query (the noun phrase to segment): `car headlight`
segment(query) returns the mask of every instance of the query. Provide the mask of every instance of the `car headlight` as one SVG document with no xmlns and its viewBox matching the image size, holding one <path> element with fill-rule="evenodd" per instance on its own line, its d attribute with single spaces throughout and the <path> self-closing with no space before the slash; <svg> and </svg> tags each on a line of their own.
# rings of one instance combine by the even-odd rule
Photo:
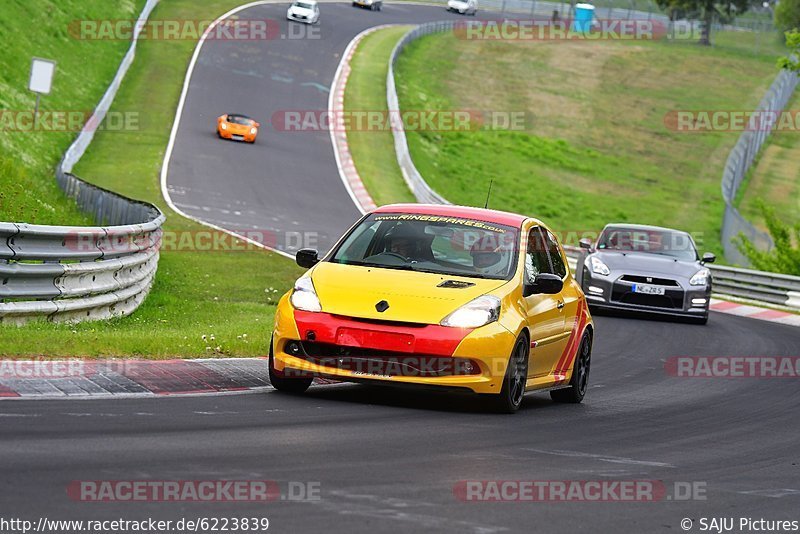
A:
<svg viewBox="0 0 800 534">
<path fill-rule="evenodd" d="M 610 275 L 610 270 L 606 264 L 601 260 L 594 256 L 590 256 L 590 261 L 593 274 L 594 273 L 606 276 Z"/>
<path fill-rule="evenodd" d="M 321 312 L 321 305 L 314 288 L 312 281 L 310 277 L 304 276 L 296 281 L 293 292 L 290 298 L 290 302 L 295 309 L 311 312 Z"/>
<path fill-rule="evenodd" d="M 484 295 L 471 301 L 453 312 L 443 319 L 440 324 L 443 326 L 465 328 L 476 328 L 498 320 L 500 311 L 500 299 L 491 295 Z"/>
<path fill-rule="evenodd" d="M 693 286 L 703 286 L 708 284 L 708 280 L 710 275 L 710 270 L 704 268 L 695 273 L 690 280 L 689 284 Z"/>
<path fill-rule="evenodd" d="M 257 132 L 257 128 L 253 127 L 252 129 L 251 127 L 250 134 L 256 134 Z"/>
<path fill-rule="evenodd" d="M 225 130 L 227 129 L 227 125 L 225 123 L 221 123 L 221 129 Z"/>
</svg>

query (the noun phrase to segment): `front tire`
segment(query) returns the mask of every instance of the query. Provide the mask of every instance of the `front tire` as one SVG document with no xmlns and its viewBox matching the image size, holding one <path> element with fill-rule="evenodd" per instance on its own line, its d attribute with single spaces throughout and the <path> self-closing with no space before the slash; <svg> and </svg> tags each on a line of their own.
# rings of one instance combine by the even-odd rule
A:
<svg viewBox="0 0 800 534">
<path fill-rule="evenodd" d="M 500 394 L 490 395 L 493 410 L 499 413 L 513 414 L 521 407 L 524 396 L 527 379 L 529 348 L 529 342 L 523 333 L 518 338 L 510 355 Z"/>
<path fill-rule="evenodd" d="M 274 366 L 274 359 L 272 341 L 271 339 L 270 344 L 268 366 L 270 383 L 277 391 L 292 394 L 300 394 L 306 391 L 312 383 L 313 378 L 291 378 L 279 375 Z"/>
<path fill-rule="evenodd" d="M 592 338 L 589 332 L 585 332 L 584 334 L 576 356 L 571 379 L 568 388 L 560 389 L 551 391 L 550 395 L 553 401 L 563 403 L 578 403 L 582 402 L 588 388 L 588 381 L 591 363 L 591 358 Z"/>
</svg>

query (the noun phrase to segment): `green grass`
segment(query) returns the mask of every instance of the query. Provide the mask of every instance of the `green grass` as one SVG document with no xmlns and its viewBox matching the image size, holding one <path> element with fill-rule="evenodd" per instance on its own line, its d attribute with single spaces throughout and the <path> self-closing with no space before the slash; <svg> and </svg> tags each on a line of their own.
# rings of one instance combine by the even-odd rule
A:
<svg viewBox="0 0 800 534">
<path fill-rule="evenodd" d="M 561 232 L 597 231 L 611 220 L 675 226 L 700 236 L 703 248 L 721 255 L 720 229 L 723 204 L 720 193 L 720 179 L 725 160 L 739 134 L 735 132 L 681 133 L 666 127 L 664 118 L 672 110 L 753 109 L 776 75 L 774 52 L 754 53 L 719 39 L 714 47 L 662 42 L 532 42 L 464 41 L 444 33 L 413 42 L 399 59 L 396 72 L 402 109 L 527 111 L 529 122 L 522 130 L 481 130 L 474 132 L 409 132 L 410 151 L 420 172 L 436 191 L 457 204 L 483 205 L 489 180 L 494 179 L 491 207 L 539 216 Z"/>
<path fill-rule="evenodd" d="M 351 63 L 352 71 L 347 82 L 344 104 L 345 112 L 362 111 L 387 111 L 386 90 L 386 79 L 390 54 L 396 43 L 408 30 L 410 26 L 400 26 L 383 30 L 379 30 L 365 37 L 359 44 Z M 347 135 L 349 148 L 359 175 L 378 206 L 395 202 L 414 202 L 415 198 L 406 185 L 396 159 L 392 131 L 360 131 L 349 128 Z"/>
<path fill-rule="evenodd" d="M 51 94 L 41 96 L 40 112 L 67 111 L 91 111 L 112 79 L 130 43 L 119 40 L 83 40 L 75 38 L 70 32 L 70 23 L 76 20 L 127 19 L 137 16 L 144 4 L 144 0 L 113 2 L 105 0 L 3 0 L 0 21 L 0 109 L 8 117 L 17 112 L 32 112 L 36 96 L 27 89 L 31 60 L 33 56 L 55 60 L 57 64 Z M 0 130 L 0 220 L 41 224 L 92 224 L 91 219 L 82 214 L 73 203 L 64 198 L 54 179 L 54 168 L 76 133 L 63 131 L 17 131 L 3 126 Z"/>
<path fill-rule="evenodd" d="M 767 229 L 758 205 L 759 200 L 774 208 L 779 217 L 789 224 L 800 224 L 800 165 L 800 136 L 796 130 L 775 131 L 762 149 L 757 160 L 740 189 L 740 193 L 737 197 L 740 212 L 763 231 Z M 786 110 L 796 110 L 800 102 L 800 97 L 796 94 L 787 106 Z"/>
<path fill-rule="evenodd" d="M 137 356 L 153 358 L 208 356 L 250 356 L 266 354 L 277 299 L 302 272 L 291 260 L 265 251 L 214 252 L 163 250 L 156 281 L 148 298 L 132 316 L 104 322 L 63 325 L 40 322 L 20 327 L 0 327 L 0 355 L 89 356 Z M 141 41 L 136 59 L 124 82 L 112 110 L 141 112 L 140 129 L 136 131 L 100 132 L 84 158 L 76 168 L 76 174 L 103 187 L 159 205 L 168 218 L 164 231 L 183 234 L 206 229 L 168 210 L 160 194 L 159 173 L 188 62 L 196 43 L 190 41 Z M 212 0 L 199 4 L 191 0 L 170 0 L 159 4 L 152 16 L 158 19 L 213 19 L 242 2 L 238 0 Z"/>
</svg>

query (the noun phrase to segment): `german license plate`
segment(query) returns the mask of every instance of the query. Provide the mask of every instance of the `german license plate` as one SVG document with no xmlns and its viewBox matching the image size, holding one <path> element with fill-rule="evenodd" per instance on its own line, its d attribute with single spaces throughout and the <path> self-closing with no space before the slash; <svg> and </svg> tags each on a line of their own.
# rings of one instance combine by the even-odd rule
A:
<svg viewBox="0 0 800 534">
<path fill-rule="evenodd" d="M 244 136 L 240 135 L 232 135 L 232 139 L 238 141 L 242 141 L 244 140 Z"/>
<path fill-rule="evenodd" d="M 665 295 L 665 288 L 663 287 L 651 285 L 641 284 L 634 284 L 632 291 L 636 293 L 648 294 L 653 295 Z"/>
</svg>

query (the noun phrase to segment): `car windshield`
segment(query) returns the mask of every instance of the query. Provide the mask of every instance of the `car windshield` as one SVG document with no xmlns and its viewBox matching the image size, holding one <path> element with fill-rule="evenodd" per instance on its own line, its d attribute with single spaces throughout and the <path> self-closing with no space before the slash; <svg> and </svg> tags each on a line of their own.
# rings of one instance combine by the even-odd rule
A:
<svg viewBox="0 0 800 534">
<path fill-rule="evenodd" d="M 509 279 L 515 273 L 519 232 L 517 228 L 465 218 L 418 214 L 385 213 L 370 215 L 352 230 L 333 254 L 331 262 L 344 264 L 436 273 L 458 276 L 497 279 Z"/>
<path fill-rule="evenodd" d="M 249 125 L 253 122 L 252 119 L 242 116 L 228 115 L 227 122 L 235 124 L 244 125 Z"/>
<path fill-rule="evenodd" d="M 312 4 L 301 2 L 296 2 L 292 5 L 295 7 L 306 9 L 311 9 L 313 8 Z"/>
<path fill-rule="evenodd" d="M 687 233 L 672 230 L 622 227 L 609 227 L 604 230 L 598 241 L 597 249 L 606 250 L 647 253 L 668 256 L 682 260 L 694 261 L 698 259 L 697 252 L 692 239 Z"/>
</svg>

